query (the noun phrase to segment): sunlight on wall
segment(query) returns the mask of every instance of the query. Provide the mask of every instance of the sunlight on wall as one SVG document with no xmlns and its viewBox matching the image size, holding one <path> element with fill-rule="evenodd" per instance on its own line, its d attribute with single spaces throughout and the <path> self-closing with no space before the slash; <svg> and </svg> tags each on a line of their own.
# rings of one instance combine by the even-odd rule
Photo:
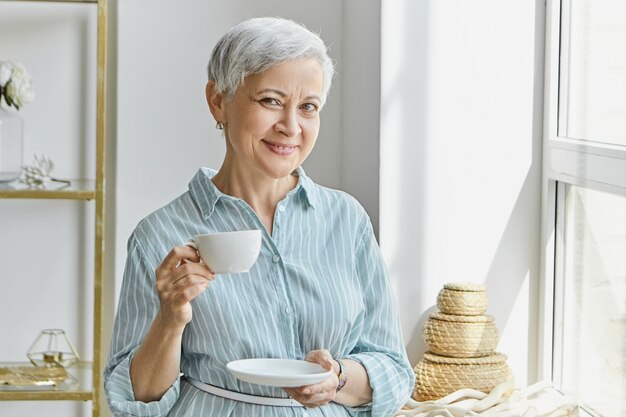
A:
<svg viewBox="0 0 626 417">
<path fill-rule="evenodd" d="M 505 3 L 489 0 L 468 3 L 461 1 L 438 2 L 434 1 L 415 2 L 407 0 L 382 5 L 381 191 L 381 245 L 398 298 L 405 339 L 410 358 L 414 363 L 424 350 L 421 327 L 427 311 L 435 302 L 437 293 L 445 282 L 462 281 L 486 283 L 490 301 L 488 313 L 493 314 L 504 337 L 502 343 L 522 384 L 526 380 L 532 332 L 529 325 L 532 280 L 538 279 L 540 214 L 541 116 L 541 85 L 535 81 L 536 66 L 542 67 L 542 49 L 537 51 L 535 4 L 520 0 Z"/>
<path fill-rule="evenodd" d="M 419 196 L 425 191 L 424 178 L 426 161 L 424 157 L 427 142 L 422 139 L 427 119 L 427 66 L 424 59 L 427 55 L 428 11 L 428 2 L 399 1 L 392 5 L 383 3 L 381 12 L 381 112 L 380 169 L 380 243 L 396 293 L 405 338 L 412 361 L 416 356 L 410 353 L 420 350 L 421 332 L 415 325 L 423 311 L 423 307 L 432 302 L 430 296 L 435 290 L 434 286 L 425 291 L 423 287 L 429 283 L 420 278 L 424 276 L 423 247 L 424 231 L 420 228 L 424 224 L 423 199 Z"/>
</svg>

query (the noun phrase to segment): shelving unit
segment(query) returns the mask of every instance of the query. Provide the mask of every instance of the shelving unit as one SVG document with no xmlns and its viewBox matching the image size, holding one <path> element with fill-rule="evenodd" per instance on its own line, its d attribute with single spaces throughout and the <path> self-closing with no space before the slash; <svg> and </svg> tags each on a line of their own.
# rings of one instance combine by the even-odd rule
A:
<svg viewBox="0 0 626 417">
<path fill-rule="evenodd" d="M 70 186 L 64 188 L 54 185 L 45 190 L 31 189 L 15 184 L 0 186 L 0 199 L 55 199 L 95 201 L 95 214 L 94 269 L 93 292 L 94 296 L 93 307 L 93 337 L 92 362 L 79 362 L 68 370 L 79 380 L 78 388 L 69 390 L 0 391 L 0 401 L 26 401 L 57 400 L 92 401 L 92 417 L 99 417 L 101 409 L 101 376 L 102 365 L 100 348 L 102 340 L 102 289 L 104 269 L 105 193 L 105 159 L 106 87 L 107 27 L 107 0 L 8 0 L 20 2 L 73 3 L 88 3 L 97 6 L 97 55 L 96 96 L 96 153 L 95 180 L 83 179 L 72 180 Z"/>
</svg>

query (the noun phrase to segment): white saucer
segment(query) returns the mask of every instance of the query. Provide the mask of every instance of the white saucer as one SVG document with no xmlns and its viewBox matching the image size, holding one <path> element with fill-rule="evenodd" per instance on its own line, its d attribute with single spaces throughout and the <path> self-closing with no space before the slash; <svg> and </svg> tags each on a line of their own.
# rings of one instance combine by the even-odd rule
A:
<svg viewBox="0 0 626 417">
<path fill-rule="evenodd" d="M 328 371 L 319 365 L 302 360 L 282 359 L 244 359 L 230 362 L 227 365 L 227 369 L 237 378 L 244 381 L 262 385 L 266 385 L 280 387 L 296 387 L 315 384 L 324 380 L 330 376 L 332 371 Z"/>
</svg>

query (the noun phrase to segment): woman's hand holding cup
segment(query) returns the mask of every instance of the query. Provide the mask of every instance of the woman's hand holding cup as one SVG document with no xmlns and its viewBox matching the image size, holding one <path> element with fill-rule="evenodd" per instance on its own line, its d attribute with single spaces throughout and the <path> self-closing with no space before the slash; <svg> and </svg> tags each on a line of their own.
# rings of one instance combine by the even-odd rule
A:
<svg viewBox="0 0 626 417">
<path fill-rule="evenodd" d="M 183 327 L 192 320 L 192 310 L 190 301 L 203 292 L 215 277 L 215 275 L 206 264 L 200 262 L 200 258 L 196 250 L 188 245 L 174 247 L 156 270 L 156 288 L 160 302 L 160 309 L 159 314 L 164 323 L 173 327 Z"/>
<path fill-rule="evenodd" d="M 177 246 L 173 248 L 156 270 L 156 287 L 160 302 L 160 317 L 166 324 L 176 327 L 183 327 L 192 320 L 192 310 L 190 301 L 203 292 L 214 278 L 216 274 L 245 272 L 255 263 L 260 251 L 261 243 L 261 230 L 246 230 L 241 231 L 205 234 L 198 235 L 183 246 Z"/>
</svg>

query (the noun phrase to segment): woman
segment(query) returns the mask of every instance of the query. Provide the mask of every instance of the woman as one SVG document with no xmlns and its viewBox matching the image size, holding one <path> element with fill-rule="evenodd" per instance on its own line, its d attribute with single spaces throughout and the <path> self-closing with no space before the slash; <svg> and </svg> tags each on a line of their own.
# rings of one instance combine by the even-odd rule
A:
<svg viewBox="0 0 626 417">
<path fill-rule="evenodd" d="M 414 377 L 403 346 L 394 300 L 370 222 L 363 208 L 347 194 L 316 185 L 300 167 L 316 143 L 322 110 L 335 69 L 320 38 L 297 23 L 279 18 L 254 18 L 236 25 L 216 44 L 208 65 L 207 101 L 218 128 L 223 130 L 226 142 L 225 160 L 218 172 L 202 168 L 192 179 L 187 192 L 141 221 L 129 239 L 127 261 L 109 361 L 105 370 L 105 388 L 110 406 L 116 416 L 388 416 L 403 405 L 411 393 Z M 216 277 L 184 241 L 196 234 L 260 228 L 263 234 L 260 257 L 249 272 Z M 226 370 L 227 362 L 245 358 L 288 358 L 312 361 L 333 372 L 326 380 L 313 385 L 285 389 L 239 381 Z M 271 406 L 263 397 L 273 397 Z"/>
</svg>

